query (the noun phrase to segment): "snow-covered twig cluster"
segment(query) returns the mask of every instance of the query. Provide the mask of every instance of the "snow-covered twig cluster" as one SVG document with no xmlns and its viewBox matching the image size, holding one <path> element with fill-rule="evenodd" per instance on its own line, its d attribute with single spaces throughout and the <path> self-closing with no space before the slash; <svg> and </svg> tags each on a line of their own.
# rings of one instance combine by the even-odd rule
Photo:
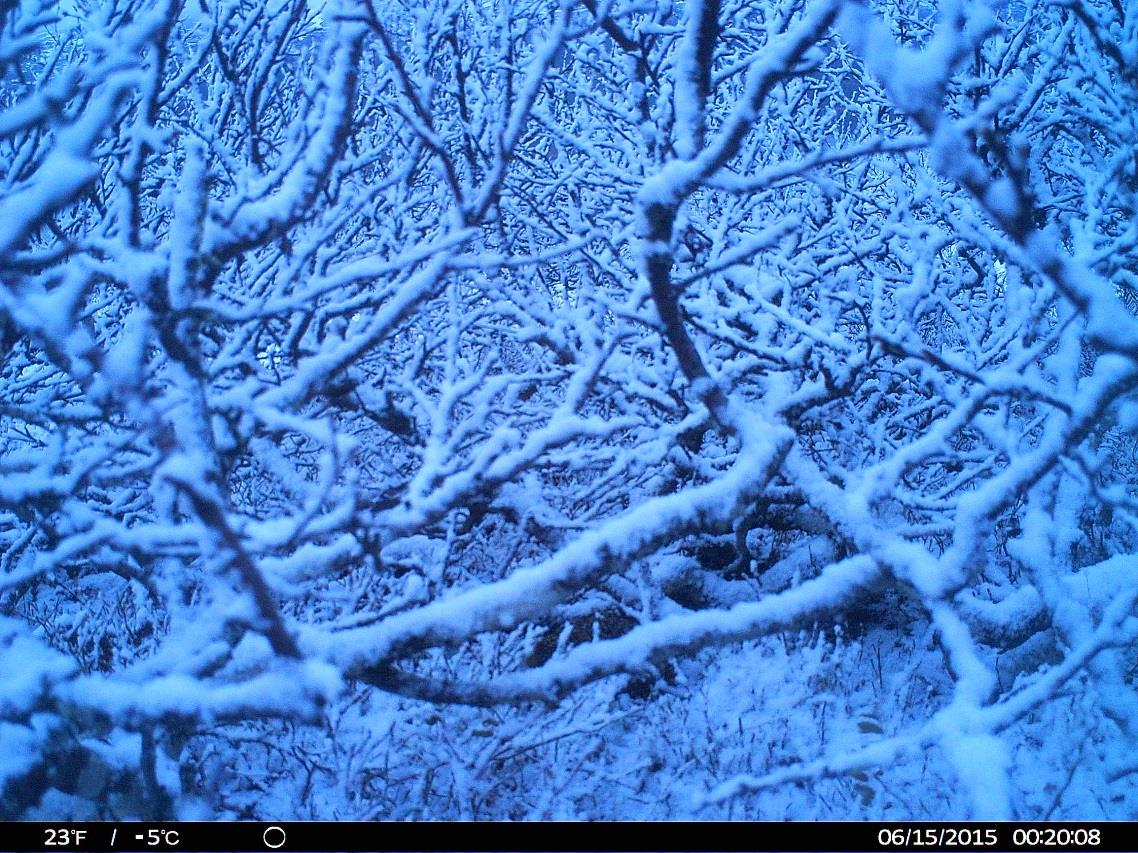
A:
<svg viewBox="0 0 1138 853">
<path fill-rule="evenodd" d="M 1120 817 L 1135 808 L 1138 503 L 1138 159 L 1138 17 L 1108 0 L 1009 4 L 750 0 L 429 0 L 423 3 L 280 0 L 0 1 L 0 750 L 0 815 L 55 816 L 554 817 Z M 1074 749 L 1046 742 L 1060 719 Z"/>
</svg>

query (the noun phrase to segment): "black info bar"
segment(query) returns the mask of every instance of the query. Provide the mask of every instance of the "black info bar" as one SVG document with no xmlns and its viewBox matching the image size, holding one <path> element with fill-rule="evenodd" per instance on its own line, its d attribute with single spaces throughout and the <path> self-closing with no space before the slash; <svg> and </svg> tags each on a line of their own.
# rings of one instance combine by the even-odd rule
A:
<svg viewBox="0 0 1138 853">
<path fill-rule="evenodd" d="M 847 852 L 898 851 L 1138 851 L 1138 824 L 1131 822 L 1024 823 L 1020 822 L 866 823 L 853 822 L 603 823 L 549 822 L 488 823 L 421 822 L 380 822 L 11 822 L 0 825 L 0 851 L 179 851 L 197 853 L 253 851 L 296 853 L 375 851 L 499 851 L 610 851 L 701 851 L 722 853 L 776 851 Z"/>
</svg>

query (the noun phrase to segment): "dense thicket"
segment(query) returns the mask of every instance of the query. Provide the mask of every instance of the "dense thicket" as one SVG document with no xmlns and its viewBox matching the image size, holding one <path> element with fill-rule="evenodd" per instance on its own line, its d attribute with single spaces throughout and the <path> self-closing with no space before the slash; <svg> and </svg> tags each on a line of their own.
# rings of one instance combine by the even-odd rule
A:
<svg viewBox="0 0 1138 853">
<path fill-rule="evenodd" d="M 118 0 L 103 3 L 0 0 L 0 810 L 4 817 L 643 818 L 1126 817 L 1138 810 L 1138 489 L 1138 97 L 1138 13 L 1115 0 L 914 3 L 906 0 L 415 0 Z"/>
</svg>

